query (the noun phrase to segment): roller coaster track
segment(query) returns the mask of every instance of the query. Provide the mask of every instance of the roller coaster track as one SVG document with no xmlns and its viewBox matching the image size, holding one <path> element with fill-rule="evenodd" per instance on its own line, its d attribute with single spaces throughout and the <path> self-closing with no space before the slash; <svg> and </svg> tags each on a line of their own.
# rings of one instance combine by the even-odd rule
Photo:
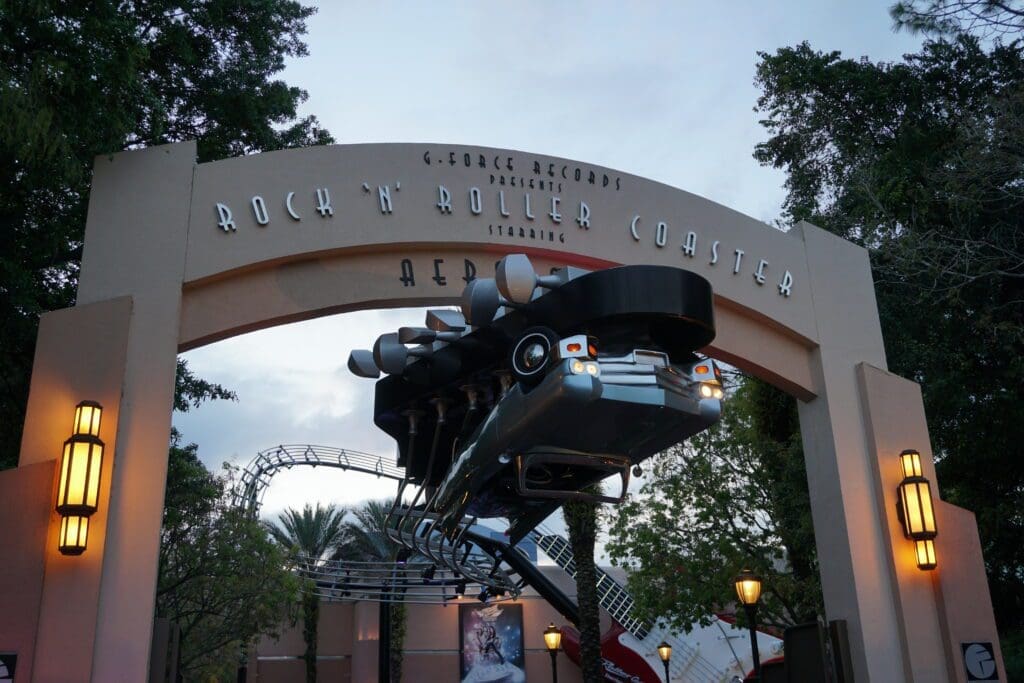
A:
<svg viewBox="0 0 1024 683">
<path fill-rule="evenodd" d="M 544 578 L 539 575 L 520 552 L 501 543 L 481 538 L 479 542 L 490 550 L 485 551 L 476 543 L 466 544 L 467 551 L 456 568 L 415 555 L 406 562 L 365 562 L 303 557 L 297 558 L 296 569 L 314 582 L 316 594 L 327 600 L 392 602 L 398 600 L 410 603 L 442 604 L 465 597 L 476 597 L 486 588 L 491 588 L 488 600 L 499 601 L 516 597 L 526 583 L 523 573 L 529 574 L 530 583 L 541 590 L 565 612 L 573 612 L 576 606 L 554 594 Z M 259 452 L 243 470 L 232 492 L 232 505 L 255 517 L 259 512 L 264 495 L 274 475 L 297 466 L 326 467 L 366 474 L 402 482 L 406 474 L 393 459 L 347 449 L 307 444 L 283 444 Z M 474 565 L 492 563 L 498 554 L 521 569 L 511 571 L 498 590 L 472 578 L 479 572 L 473 571 Z"/>
<path fill-rule="evenodd" d="M 327 467 L 373 475 L 399 481 L 405 478 L 404 469 L 397 466 L 394 459 L 347 449 L 307 444 L 284 444 L 260 452 L 242 471 L 241 476 L 232 493 L 232 505 L 253 515 L 257 515 L 266 490 L 273 476 L 281 470 L 288 470 L 296 466 Z"/>
<path fill-rule="evenodd" d="M 315 592 L 323 598 L 332 600 L 395 601 L 435 604 L 461 599 L 460 589 L 468 597 L 477 595 L 483 586 L 474 587 L 472 579 L 449 568 L 434 567 L 429 580 L 421 574 L 433 565 L 424 558 L 412 559 L 408 562 L 361 562 L 342 560 L 329 561 L 300 556 L 296 569 L 315 583 Z M 231 494 L 232 506 L 256 517 L 274 474 L 297 466 L 310 467 L 325 467 L 371 475 L 401 482 L 406 478 L 404 468 L 398 467 L 394 459 L 348 449 L 308 444 L 283 444 L 259 452 L 243 470 Z M 465 556 L 464 562 L 473 564 L 476 553 Z M 499 600 L 511 597 L 491 595 L 490 600 Z M 509 584 L 517 595 L 522 586 Z"/>
</svg>

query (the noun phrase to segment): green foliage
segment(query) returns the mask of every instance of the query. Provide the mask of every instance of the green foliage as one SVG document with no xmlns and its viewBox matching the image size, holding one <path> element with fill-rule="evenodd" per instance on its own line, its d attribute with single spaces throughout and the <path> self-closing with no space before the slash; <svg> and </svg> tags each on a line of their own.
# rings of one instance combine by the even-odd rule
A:
<svg viewBox="0 0 1024 683">
<path fill-rule="evenodd" d="M 1007 681 L 1024 681 L 1024 628 L 1001 633 L 1000 643 L 1006 671 Z"/>
<path fill-rule="evenodd" d="M 174 410 L 180 412 L 187 412 L 192 408 L 196 408 L 205 401 L 212 400 L 237 400 L 237 395 L 219 384 L 211 383 L 196 376 L 188 368 L 187 361 L 179 358 L 177 362 L 174 402 Z"/>
<path fill-rule="evenodd" d="M 354 519 L 346 521 L 344 526 L 345 536 L 343 543 L 339 547 L 338 556 L 353 560 L 390 562 L 396 560 L 399 547 L 387 536 L 386 519 L 393 503 L 391 499 L 383 500 L 368 500 L 352 510 L 351 514 Z"/>
<path fill-rule="evenodd" d="M 315 566 L 328 557 L 335 549 L 343 537 L 345 510 L 331 504 L 323 506 L 319 503 L 314 507 L 307 502 L 301 511 L 290 508 L 281 513 L 276 523 L 268 523 L 267 527 L 274 540 L 297 556 L 301 556 L 304 563 Z"/>
<path fill-rule="evenodd" d="M 897 29 L 905 29 L 915 33 L 944 34 L 970 33 L 999 38 L 1011 38 L 1020 34 L 1024 27 L 1024 3 L 1013 0 L 902 0 L 891 7 L 890 14 Z"/>
<path fill-rule="evenodd" d="M 316 683 L 317 677 L 317 660 L 319 612 L 320 598 L 316 591 L 316 587 L 311 581 L 307 580 L 307 584 L 304 588 L 302 599 L 303 627 L 303 637 L 306 647 L 303 656 L 305 667 L 307 683 Z"/>
<path fill-rule="evenodd" d="M 307 93 L 274 78 L 283 68 L 285 58 L 304 55 L 305 21 L 315 10 L 292 0 L 205 0 L 134 2 L 37 0 L 30 2 L 0 2 L 0 374 L 0 468 L 15 466 L 20 443 L 39 314 L 74 304 L 93 158 L 131 148 L 192 139 L 198 140 L 200 161 L 281 148 L 331 142 L 314 117 L 297 118 L 297 108 Z"/>
<path fill-rule="evenodd" d="M 755 158 L 787 172 L 786 222 L 806 219 L 870 249 L 889 369 L 921 383 L 943 499 L 976 512 L 997 619 L 1003 628 L 1024 623 L 1024 544 L 1024 459 L 1019 456 L 1024 438 L 1024 176 L 1024 57 L 1019 46 L 996 43 L 987 50 L 972 36 L 960 32 L 948 41 L 926 42 L 921 51 L 893 64 L 844 59 L 837 53 L 818 53 L 805 44 L 762 55 L 756 78 L 763 91 L 759 103 L 770 138 L 756 147 Z"/>
<path fill-rule="evenodd" d="M 760 622 L 779 627 L 811 620 L 822 606 L 805 471 L 796 420 L 795 401 L 761 381 L 747 379 L 730 395 L 722 421 L 714 427 L 657 457 L 638 497 L 632 494 L 623 506 L 608 513 L 611 523 L 608 551 L 614 562 L 629 569 L 628 587 L 637 604 L 636 613 L 649 620 L 664 618 L 676 629 L 689 629 L 693 623 L 709 624 L 711 617 L 736 599 L 732 580 L 744 567 L 754 570 L 764 578 Z"/>
<path fill-rule="evenodd" d="M 599 683 L 604 680 L 604 670 L 601 652 L 600 607 L 597 591 L 597 576 L 594 558 L 594 550 L 598 529 L 598 507 L 595 503 L 577 500 L 566 502 L 562 508 L 568 532 L 570 545 L 577 569 L 576 575 L 577 601 L 579 613 L 580 651 L 580 663 L 583 680 L 587 683 Z M 600 484 L 586 488 L 586 492 L 599 494 L 601 489 Z"/>
<path fill-rule="evenodd" d="M 297 581 L 285 567 L 287 557 L 268 537 L 262 525 L 229 505 L 230 477 L 215 477 L 198 461 L 196 444 L 183 445 L 177 431 L 172 434 L 161 541 L 156 607 L 158 616 L 169 618 L 181 627 L 181 672 L 186 680 L 205 679 L 234 680 L 240 651 L 261 634 L 276 635 L 283 614 L 287 614 L 297 595 Z"/>
</svg>

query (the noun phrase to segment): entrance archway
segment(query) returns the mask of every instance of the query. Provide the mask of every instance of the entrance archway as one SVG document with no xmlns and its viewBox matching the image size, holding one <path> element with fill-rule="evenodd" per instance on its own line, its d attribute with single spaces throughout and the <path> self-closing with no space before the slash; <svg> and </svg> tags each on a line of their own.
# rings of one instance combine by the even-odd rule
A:
<svg viewBox="0 0 1024 683">
<path fill-rule="evenodd" d="M 295 320 L 362 308 L 454 304 L 464 280 L 493 272 L 494 263 L 505 252 L 528 253 L 538 269 L 568 264 L 590 268 L 645 263 L 683 267 L 707 278 L 715 290 L 717 339 L 705 351 L 797 396 L 827 618 L 847 621 L 856 680 L 963 680 L 959 643 L 984 640 L 998 645 L 974 523 L 970 513 L 939 502 L 939 570 L 920 572 L 896 516 L 897 455 L 907 447 L 921 451 L 926 477 L 936 480 L 918 385 L 887 373 L 867 251 L 804 222 L 786 234 L 715 203 L 663 184 L 588 164 L 508 150 L 433 144 L 390 144 L 316 147 L 196 164 L 194 142 L 98 158 L 90 201 L 77 306 L 42 316 L 19 469 L 26 481 L 35 465 L 57 457 L 74 404 L 87 397 L 106 406 L 101 436 L 107 443 L 100 508 L 93 519 L 88 553 L 76 558 L 56 552 L 56 517 L 47 521 L 49 540 L 17 537 L 27 553 L 40 554 L 38 619 L 18 630 L 34 680 L 142 680 L 146 676 L 151 624 L 176 353 L 229 336 Z M 36 485 L 13 500 L 51 495 Z"/>
</svg>

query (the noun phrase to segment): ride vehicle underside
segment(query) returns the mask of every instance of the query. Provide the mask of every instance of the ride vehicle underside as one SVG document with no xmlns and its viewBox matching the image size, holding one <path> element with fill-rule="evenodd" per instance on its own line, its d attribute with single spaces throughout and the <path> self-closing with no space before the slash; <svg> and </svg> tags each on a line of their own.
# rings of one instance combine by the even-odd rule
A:
<svg viewBox="0 0 1024 683">
<path fill-rule="evenodd" d="M 525 255 L 507 255 L 498 265 L 495 279 L 475 279 L 464 289 L 461 312 L 444 308 L 427 312 L 426 328 L 406 327 L 378 338 L 372 351 L 353 351 L 348 366 L 356 375 L 374 378 L 386 373 L 376 384 L 374 421 L 398 443 L 398 465 L 406 469 L 388 523 L 389 537 L 409 550 L 491 588 L 494 595 L 521 589 L 498 548 L 469 530 L 480 519 L 507 518 L 507 545 L 514 546 L 567 499 L 586 499 L 618 504 L 625 495 L 632 466 L 714 424 L 721 414 L 722 378 L 715 363 L 694 353 L 715 338 L 711 289 L 709 282 L 688 271 L 664 266 L 629 266 L 591 272 L 568 267 L 539 277 Z M 594 493 L 590 486 L 610 476 L 618 476 L 621 488 L 617 494 Z"/>
</svg>

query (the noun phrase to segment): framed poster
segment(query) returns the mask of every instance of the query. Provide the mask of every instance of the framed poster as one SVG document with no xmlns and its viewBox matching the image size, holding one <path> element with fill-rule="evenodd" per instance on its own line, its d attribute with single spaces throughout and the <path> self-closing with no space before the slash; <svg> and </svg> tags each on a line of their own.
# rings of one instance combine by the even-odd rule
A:
<svg viewBox="0 0 1024 683">
<path fill-rule="evenodd" d="M 461 657 L 460 679 L 462 683 L 525 683 L 525 671 L 522 605 L 503 602 L 490 605 L 480 604 L 459 604 L 460 649 Z"/>
</svg>

